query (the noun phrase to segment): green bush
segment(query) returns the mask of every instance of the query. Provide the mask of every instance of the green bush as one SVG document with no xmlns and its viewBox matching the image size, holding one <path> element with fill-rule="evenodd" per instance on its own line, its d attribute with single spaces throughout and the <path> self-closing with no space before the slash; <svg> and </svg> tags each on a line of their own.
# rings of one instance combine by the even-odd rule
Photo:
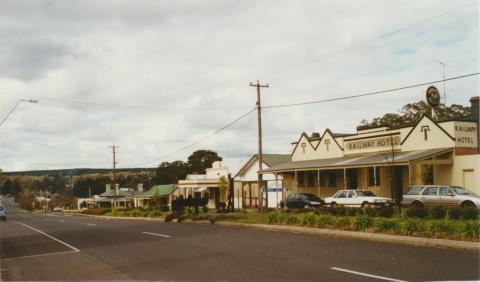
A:
<svg viewBox="0 0 480 282">
<path fill-rule="evenodd" d="M 460 207 L 450 207 L 452 208 L 448 209 L 447 215 L 449 219 L 454 220 L 459 220 L 461 218 L 462 214 L 462 208 Z"/>
<path fill-rule="evenodd" d="M 408 236 L 410 236 L 421 229 L 421 226 L 416 219 L 410 218 L 401 224 L 401 229 L 402 233 Z"/>
<path fill-rule="evenodd" d="M 280 222 L 281 220 L 280 214 L 276 212 L 271 212 L 273 213 L 269 213 L 267 217 L 268 221 L 268 223 L 270 223 L 271 224 Z"/>
<path fill-rule="evenodd" d="M 111 209 L 105 208 L 95 208 L 93 209 L 88 209 L 84 211 L 83 212 L 83 213 L 93 215 L 104 215 L 109 212 L 111 211 Z"/>
<path fill-rule="evenodd" d="M 322 206 L 320 207 L 313 212 L 318 215 L 323 214 L 332 214 L 332 209 L 328 206 Z"/>
<path fill-rule="evenodd" d="M 462 226 L 461 231 L 461 237 L 464 239 L 468 239 L 477 240 L 479 239 L 480 227 L 480 223 L 478 222 L 467 222 Z"/>
<path fill-rule="evenodd" d="M 423 208 L 411 207 L 407 207 L 409 208 L 404 209 L 403 214 L 404 217 L 409 218 L 423 218 L 427 216 L 428 215 L 427 211 Z"/>
<path fill-rule="evenodd" d="M 316 223 L 316 218 L 315 214 L 309 213 L 305 214 L 304 214 L 302 218 L 302 225 L 309 226 L 314 226 Z"/>
<path fill-rule="evenodd" d="M 291 214 L 285 214 L 285 217 L 283 217 L 283 222 L 289 225 L 294 225 L 299 224 L 300 221 L 299 220 L 297 217 Z"/>
<path fill-rule="evenodd" d="M 117 206 L 113 208 L 112 212 L 123 212 L 127 210 L 123 207 L 121 206 Z"/>
<path fill-rule="evenodd" d="M 168 212 L 169 210 L 169 206 L 167 205 L 160 205 L 159 207 L 159 211 L 164 212 Z"/>
<path fill-rule="evenodd" d="M 451 235 L 455 234 L 455 227 L 454 223 L 449 222 L 445 221 L 434 221 L 429 224 L 428 229 L 430 235 L 435 237 L 439 235 Z"/>
<path fill-rule="evenodd" d="M 158 217 L 162 215 L 162 213 L 160 211 L 156 210 L 152 211 L 148 213 L 146 213 L 144 214 L 149 216 L 147 217 Z"/>
<path fill-rule="evenodd" d="M 394 208 L 391 206 L 382 206 L 378 211 L 378 216 L 382 217 L 386 217 L 389 218 L 393 216 L 394 212 Z"/>
<path fill-rule="evenodd" d="M 322 227 L 331 226 L 335 224 L 335 218 L 330 215 L 318 215 L 316 218 L 316 223 L 318 227 Z"/>
<path fill-rule="evenodd" d="M 447 212 L 445 208 L 441 206 L 432 206 L 434 207 L 430 207 L 428 210 L 429 217 L 433 219 L 444 219 L 446 216 Z"/>
<path fill-rule="evenodd" d="M 390 219 L 380 219 L 376 221 L 375 221 L 374 225 L 376 230 L 381 232 L 396 231 L 398 228 L 398 223 L 396 220 Z"/>
<path fill-rule="evenodd" d="M 364 206 L 366 207 L 361 208 L 360 214 L 363 215 L 365 215 L 371 217 L 375 217 L 379 214 L 378 213 L 377 209 L 369 206 Z"/>
<path fill-rule="evenodd" d="M 360 209 L 356 208 L 348 207 L 343 208 L 345 209 L 344 215 L 347 216 L 355 216 L 361 212 Z"/>
<path fill-rule="evenodd" d="M 349 228 L 351 225 L 351 220 L 347 217 L 340 217 L 342 218 L 337 218 L 337 220 L 335 222 L 335 226 L 339 228 Z"/>
<path fill-rule="evenodd" d="M 478 209 L 474 207 L 464 207 L 466 208 L 462 208 L 462 219 L 467 220 L 475 220 L 479 219 L 479 209 Z"/>
<path fill-rule="evenodd" d="M 347 209 L 343 206 L 337 206 L 336 208 L 332 208 L 331 211 L 332 214 L 338 216 L 345 216 L 346 210 Z"/>
<path fill-rule="evenodd" d="M 355 216 L 354 225 L 355 230 L 365 231 L 373 226 L 373 220 L 370 216 L 366 215 L 361 215 L 356 217 Z"/>
</svg>

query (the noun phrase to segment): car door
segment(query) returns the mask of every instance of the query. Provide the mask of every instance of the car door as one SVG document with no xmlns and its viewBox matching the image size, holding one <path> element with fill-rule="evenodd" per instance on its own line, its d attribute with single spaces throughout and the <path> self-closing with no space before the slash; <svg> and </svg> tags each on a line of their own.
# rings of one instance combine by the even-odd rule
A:
<svg viewBox="0 0 480 282">
<path fill-rule="evenodd" d="M 456 200 L 456 196 L 452 196 L 454 195 L 447 186 L 441 186 L 443 187 L 439 187 L 438 202 L 439 205 L 446 206 L 451 206 L 455 205 Z"/>
<path fill-rule="evenodd" d="M 354 190 L 349 190 L 347 194 L 347 198 L 345 202 L 345 205 L 352 206 L 360 205 L 357 202 L 357 196 Z"/>
<path fill-rule="evenodd" d="M 433 205 L 437 203 L 438 203 L 438 193 L 439 187 L 435 186 L 430 186 L 432 187 L 427 187 L 423 192 L 421 196 L 422 201 L 424 204 L 425 205 Z"/>
<path fill-rule="evenodd" d="M 335 201 L 337 204 L 344 205 L 347 203 L 347 191 L 343 191 L 339 193 L 335 199 Z"/>
</svg>

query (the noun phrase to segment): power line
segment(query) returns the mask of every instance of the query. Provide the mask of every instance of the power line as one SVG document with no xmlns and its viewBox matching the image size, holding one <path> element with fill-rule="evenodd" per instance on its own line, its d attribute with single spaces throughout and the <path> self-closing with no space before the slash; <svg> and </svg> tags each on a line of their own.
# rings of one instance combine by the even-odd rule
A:
<svg viewBox="0 0 480 282">
<path fill-rule="evenodd" d="M 479 72 L 474 72 L 476 73 L 472 73 L 445 79 L 417 84 L 405 86 L 389 89 L 378 91 L 369 92 L 347 96 L 333 98 L 303 102 L 284 104 L 265 106 L 262 108 L 278 108 L 291 107 L 307 105 L 334 101 L 343 100 L 362 97 L 382 94 L 396 91 L 414 88 L 424 86 L 441 82 L 460 79 L 478 75 L 480 74 Z"/>
<path fill-rule="evenodd" d="M 183 151 L 192 147 L 218 134 L 229 127 L 238 122 L 247 116 L 251 113 L 257 110 L 256 108 L 253 109 L 245 113 L 239 117 L 220 128 L 208 135 L 201 138 L 187 146 L 184 147 L 180 149 L 170 153 L 162 156 L 154 160 L 147 161 L 139 163 L 131 164 L 126 164 L 124 167 L 138 166 L 141 165 L 160 161 L 168 157 Z"/>
<path fill-rule="evenodd" d="M 401 28 L 378 36 L 355 44 L 343 49 L 329 53 L 314 59 L 309 60 L 282 70 L 265 75 L 266 78 L 271 78 L 280 74 L 286 73 L 291 71 L 319 61 L 328 58 L 357 48 L 367 44 L 368 43 L 384 38 L 403 31 L 415 26 L 428 22 L 440 17 L 453 13 L 457 11 L 474 5 L 478 3 L 477 1 L 468 4 L 464 6 L 459 7 L 441 14 L 436 15 L 432 17 L 422 20 Z M 395 41 L 396 43 L 400 41 Z"/>
</svg>

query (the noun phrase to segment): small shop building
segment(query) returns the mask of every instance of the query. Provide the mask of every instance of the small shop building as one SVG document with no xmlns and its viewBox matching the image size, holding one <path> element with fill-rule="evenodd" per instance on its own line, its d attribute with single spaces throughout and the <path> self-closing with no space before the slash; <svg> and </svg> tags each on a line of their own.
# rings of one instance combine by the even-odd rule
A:
<svg viewBox="0 0 480 282">
<path fill-rule="evenodd" d="M 171 202 L 173 199 L 173 194 L 178 188 L 177 184 L 167 184 L 165 185 L 158 185 L 154 186 L 147 191 L 138 193 L 134 195 L 132 199 L 135 207 L 146 209 L 157 209 L 163 207 L 171 207 Z"/>
<path fill-rule="evenodd" d="M 261 174 L 273 174 L 276 179 L 282 179 L 287 194 L 301 192 L 315 194 L 322 198 L 330 196 L 340 189 L 364 189 L 369 190 L 380 196 L 393 198 L 395 194 L 405 192 L 410 185 L 430 184 L 463 186 L 476 194 L 480 194 L 480 159 L 478 143 L 478 97 L 474 97 L 470 100 L 472 104 L 472 120 L 447 120 L 439 121 L 427 115 L 423 115 L 415 124 L 399 128 L 379 127 L 360 130 L 353 134 L 339 134 L 327 129 L 321 135 L 317 133 L 309 135 L 303 132 L 297 141 L 291 144 L 291 160 L 262 170 Z"/>
</svg>

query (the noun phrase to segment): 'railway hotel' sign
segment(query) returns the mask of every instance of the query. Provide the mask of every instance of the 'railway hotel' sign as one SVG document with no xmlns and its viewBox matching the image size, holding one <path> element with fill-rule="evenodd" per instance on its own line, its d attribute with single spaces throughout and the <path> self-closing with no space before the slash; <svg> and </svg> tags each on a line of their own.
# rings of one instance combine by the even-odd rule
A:
<svg viewBox="0 0 480 282">
<path fill-rule="evenodd" d="M 401 140 L 399 136 L 382 136 L 384 137 L 376 138 L 364 139 L 360 140 L 350 141 L 345 140 L 345 147 L 347 151 L 363 152 L 372 150 L 387 149 L 395 148 L 400 145 Z"/>
</svg>

